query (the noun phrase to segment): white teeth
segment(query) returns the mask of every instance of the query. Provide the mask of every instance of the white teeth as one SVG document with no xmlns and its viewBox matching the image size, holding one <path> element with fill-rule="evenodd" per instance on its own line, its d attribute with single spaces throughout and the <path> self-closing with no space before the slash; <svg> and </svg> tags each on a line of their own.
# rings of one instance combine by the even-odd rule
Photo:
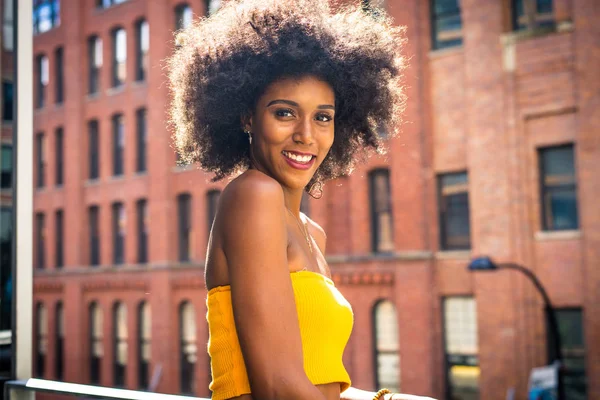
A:
<svg viewBox="0 0 600 400">
<path fill-rule="evenodd" d="M 284 151 L 283 154 L 287 157 L 297 162 L 302 163 L 306 163 L 310 162 L 313 156 L 309 155 L 303 155 L 305 156 L 298 155 Z"/>
</svg>

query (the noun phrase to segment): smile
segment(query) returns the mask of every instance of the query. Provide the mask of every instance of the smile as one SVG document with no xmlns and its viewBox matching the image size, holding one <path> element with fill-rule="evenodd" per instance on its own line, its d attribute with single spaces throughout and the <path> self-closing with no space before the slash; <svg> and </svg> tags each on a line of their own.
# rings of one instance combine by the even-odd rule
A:
<svg viewBox="0 0 600 400">
<path fill-rule="evenodd" d="M 316 156 L 309 154 L 302 154 L 294 153 L 286 151 L 282 151 L 282 154 L 289 165 L 295 168 L 300 169 L 307 169 L 311 167 L 314 162 Z"/>
</svg>

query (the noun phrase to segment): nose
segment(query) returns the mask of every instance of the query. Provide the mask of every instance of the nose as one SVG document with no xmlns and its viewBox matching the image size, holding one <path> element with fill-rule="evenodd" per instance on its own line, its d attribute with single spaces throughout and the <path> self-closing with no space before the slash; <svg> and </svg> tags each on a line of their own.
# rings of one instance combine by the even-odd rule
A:
<svg viewBox="0 0 600 400">
<path fill-rule="evenodd" d="M 313 122 L 310 117 L 307 117 L 298 122 L 293 138 L 295 142 L 307 145 L 311 145 L 314 141 Z"/>
</svg>

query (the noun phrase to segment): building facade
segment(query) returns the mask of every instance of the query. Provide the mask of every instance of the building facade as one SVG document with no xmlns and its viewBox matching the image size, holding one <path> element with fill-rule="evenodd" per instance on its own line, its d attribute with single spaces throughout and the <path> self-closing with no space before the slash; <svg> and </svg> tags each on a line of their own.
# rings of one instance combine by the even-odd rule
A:
<svg viewBox="0 0 600 400">
<path fill-rule="evenodd" d="M 387 156 L 373 157 L 350 176 L 326 183 L 322 199 L 307 199 L 303 207 L 328 233 L 327 255 L 335 283 L 353 306 L 356 323 L 343 359 L 356 387 L 368 389 L 385 386 L 442 399 L 503 399 L 513 389 L 517 399 L 525 399 L 530 369 L 548 363 L 547 336 L 542 299 L 528 280 L 514 271 L 468 272 L 467 267 L 474 256 L 484 255 L 525 266 L 539 277 L 557 311 L 565 361 L 568 399 L 600 399 L 600 208 L 593 205 L 600 194 L 600 132 L 600 24 L 600 11 L 595 0 L 404 0 L 362 2 L 366 13 L 383 6 L 399 25 L 406 26 L 408 68 L 405 79 L 408 102 L 400 136 L 389 140 Z M 224 182 L 210 183 L 210 176 L 190 166 L 178 166 L 166 122 L 169 99 L 163 61 L 173 52 L 175 30 L 219 8 L 217 0 L 39 0 L 34 3 L 34 186 L 34 373 L 44 378 L 209 397 L 209 369 L 203 264 L 209 231 Z"/>
</svg>

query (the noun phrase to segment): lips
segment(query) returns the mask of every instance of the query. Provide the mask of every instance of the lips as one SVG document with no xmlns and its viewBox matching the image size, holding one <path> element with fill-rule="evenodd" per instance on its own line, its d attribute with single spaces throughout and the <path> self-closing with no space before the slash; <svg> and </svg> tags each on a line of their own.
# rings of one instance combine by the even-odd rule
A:
<svg viewBox="0 0 600 400">
<path fill-rule="evenodd" d="M 282 151 L 282 154 L 287 163 L 294 168 L 298 169 L 302 169 L 304 170 L 310 168 L 313 164 L 316 159 L 316 156 L 311 154 L 287 151 Z"/>
</svg>

